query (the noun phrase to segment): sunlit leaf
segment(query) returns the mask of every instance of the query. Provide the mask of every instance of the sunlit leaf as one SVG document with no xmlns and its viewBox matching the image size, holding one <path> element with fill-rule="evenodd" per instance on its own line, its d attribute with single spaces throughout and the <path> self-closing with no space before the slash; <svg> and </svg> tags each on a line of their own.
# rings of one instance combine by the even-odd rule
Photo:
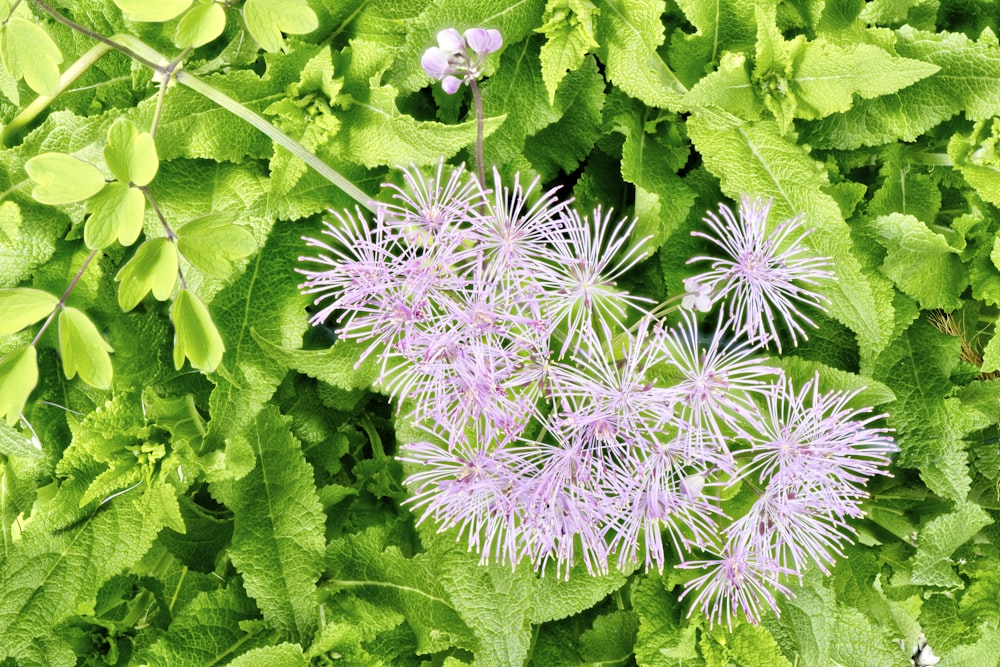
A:
<svg viewBox="0 0 1000 667">
<path fill-rule="evenodd" d="M 249 256 L 256 251 L 257 245 L 252 234 L 246 228 L 232 222 L 234 216 L 224 213 L 214 213 L 190 221 L 178 230 L 178 248 L 185 258 L 199 269 L 211 275 L 222 278 L 227 277 L 232 271 L 234 261 Z"/>
<path fill-rule="evenodd" d="M 98 249 L 110 246 L 117 239 L 124 247 L 134 243 L 142 230 L 142 224 L 145 207 L 145 199 L 142 192 L 123 183 L 117 182 L 109 184 L 99 193 L 88 201 L 87 206 L 91 214 L 84 227 L 84 239 L 88 247 Z"/>
<path fill-rule="evenodd" d="M 315 30 L 318 25 L 317 16 L 304 0 L 247 0 L 243 8 L 245 22 L 250 33 L 265 50 L 273 52 L 281 49 L 284 43 L 281 33 L 294 34 L 304 34 Z"/>
<path fill-rule="evenodd" d="M 48 152 L 32 157 L 25 165 L 25 170 L 36 185 L 32 192 L 32 197 L 37 201 L 44 204 L 57 205 L 80 201 L 92 197 L 105 186 L 105 177 L 94 165 L 63 153 Z"/>
<path fill-rule="evenodd" d="M 34 346 L 30 345 L 18 349 L 0 358 L 0 415 L 5 415 L 8 424 L 12 426 L 17 422 L 28 398 L 38 381 L 37 354 Z"/>
<path fill-rule="evenodd" d="M 59 49 L 45 30 L 38 25 L 22 18 L 11 18 L 0 30 L 0 55 L 4 66 L 15 79 L 23 78 L 32 89 L 41 95 L 53 97 L 57 94 L 60 76 L 59 64 L 63 62 L 63 57 Z"/>
<path fill-rule="evenodd" d="M 179 370 L 183 366 L 185 358 L 189 359 L 193 367 L 208 372 L 215 370 L 221 361 L 225 348 L 224 344 L 208 309 L 200 299 L 188 290 L 184 289 L 178 293 L 171 310 L 171 316 L 175 327 L 174 350 L 173 356 L 175 368 Z"/>
<path fill-rule="evenodd" d="M 124 311 L 130 311 L 151 291 L 156 299 L 162 301 L 168 299 L 177 281 L 178 257 L 175 245 L 164 237 L 145 241 L 129 261 L 121 268 L 115 279 L 120 282 L 118 297 L 119 304 Z"/>
<path fill-rule="evenodd" d="M 140 132 L 131 121 L 120 119 L 110 127 L 108 134 L 108 142 L 104 150 L 104 157 L 113 174 L 123 183 L 141 186 L 147 185 L 157 173 L 159 162 L 153 137 L 147 132 Z"/>
<path fill-rule="evenodd" d="M 140 22 L 163 22 L 168 21 L 176 17 L 190 6 L 192 0 L 113 0 L 129 20 Z"/>
<path fill-rule="evenodd" d="M 65 376 L 71 380 L 77 373 L 85 383 L 100 389 L 109 389 L 111 385 L 112 367 L 109 353 L 113 350 L 87 315 L 76 308 L 67 307 L 59 314 L 59 339 Z"/>
<path fill-rule="evenodd" d="M 178 24 L 174 37 L 174 43 L 179 47 L 189 46 L 196 48 L 212 41 L 222 34 L 226 24 L 225 11 L 221 3 L 200 1 L 182 17 Z"/>
<path fill-rule="evenodd" d="M 3 315 L 0 319 L 0 335 L 6 335 L 15 333 L 49 315 L 59 302 L 57 297 L 45 291 L 31 288 L 0 289 L 0 311 Z"/>
</svg>

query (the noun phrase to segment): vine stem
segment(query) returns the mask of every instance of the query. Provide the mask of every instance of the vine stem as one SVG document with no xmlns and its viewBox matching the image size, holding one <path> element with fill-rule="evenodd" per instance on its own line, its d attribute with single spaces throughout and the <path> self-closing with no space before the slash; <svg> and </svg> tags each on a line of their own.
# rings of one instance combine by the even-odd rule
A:
<svg viewBox="0 0 1000 667">
<path fill-rule="evenodd" d="M 66 301 L 94 257 L 97 253 L 97 249 L 93 249 L 89 254 L 73 278 L 60 298 L 58 304 L 49 315 L 33 339 L 31 345 L 36 345 L 55 317 L 58 312 L 65 307 Z"/>
<path fill-rule="evenodd" d="M 166 87 L 172 80 L 200 94 L 249 124 L 289 151 L 372 213 L 376 211 L 367 194 L 316 156 L 300 143 L 276 127 L 261 116 L 216 88 L 182 69 L 179 60 L 169 61 L 147 44 L 131 36 L 116 36 L 113 40 L 76 23 L 58 12 L 43 0 L 32 0 L 38 7 L 57 21 L 70 28 L 124 54 L 155 72 L 160 85 Z"/>
</svg>

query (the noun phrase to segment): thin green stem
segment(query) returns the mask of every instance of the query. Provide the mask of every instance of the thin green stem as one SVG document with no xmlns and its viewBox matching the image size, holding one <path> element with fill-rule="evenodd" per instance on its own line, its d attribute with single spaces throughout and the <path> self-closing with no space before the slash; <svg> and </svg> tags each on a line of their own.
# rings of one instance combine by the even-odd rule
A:
<svg viewBox="0 0 1000 667">
<path fill-rule="evenodd" d="M 91 251 L 69 284 L 59 300 L 58 304 L 49 315 L 32 341 L 31 346 L 36 345 L 55 317 L 59 310 L 65 307 L 65 304 L 70 294 L 75 287 L 97 252 L 97 249 Z"/>
<path fill-rule="evenodd" d="M 147 186 L 142 186 L 137 188 L 142 192 L 154 213 L 161 223 L 166 233 L 167 240 L 176 245 L 177 235 L 172 229 Z M 182 268 L 178 265 L 177 273 L 182 289 L 187 289 L 186 281 L 183 274 Z"/>
<path fill-rule="evenodd" d="M 8 145 L 8 141 L 36 119 L 41 113 L 81 75 L 103 56 L 111 51 L 112 47 L 104 43 L 99 43 L 85 53 L 62 73 L 55 96 L 40 95 L 30 103 L 14 118 L 4 127 L 0 139 L 4 145 Z"/>
<path fill-rule="evenodd" d="M 928 153 L 921 151 L 907 151 L 907 159 L 911 164 L 925 166 L 939 166 L 948 167 L 955 166 L 950 156 L 945 153 Z"/>
</svg>

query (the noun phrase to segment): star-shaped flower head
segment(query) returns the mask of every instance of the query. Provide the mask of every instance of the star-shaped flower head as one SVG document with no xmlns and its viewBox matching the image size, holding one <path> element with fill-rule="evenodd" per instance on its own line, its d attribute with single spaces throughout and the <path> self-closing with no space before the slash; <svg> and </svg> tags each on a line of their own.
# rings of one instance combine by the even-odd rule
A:
<svg viewBox="0 0 1000 667">
<path fill-rule="evenodd" d="M 441 80 L 443 90 L 449 94 L 455 93 L 463 83 L 469 83 L 479 78 L 482 73 L 487 55 L 499 50 L 503 43 L 502 36 L 498 30 L 493 29 L 471 28 L 460 34 L 455 28 L 449 28 L 439 32 L 437 36 L 438 46 L 427 49 L 421 59 L 422 67 L 432 79 Z"/>
</svg>

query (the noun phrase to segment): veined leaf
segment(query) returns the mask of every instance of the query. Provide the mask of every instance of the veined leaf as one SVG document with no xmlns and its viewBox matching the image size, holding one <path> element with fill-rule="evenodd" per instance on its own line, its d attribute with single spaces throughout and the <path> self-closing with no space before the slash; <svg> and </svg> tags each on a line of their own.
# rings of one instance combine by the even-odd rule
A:
<svg viewBox="0 0 1000 667">
<path fill-rule="evenodd" d="M 9 288 L 0 290 L 0 312 L 4 313 L 0 321 L 0 335 L 7 335 L 15 333 L 49 315 L 54 310 L 60 299 L 45 291 L 31 288 Z"/>
<path fill-rule="evenodd" d="M 192 0 L 157 0 L 153 3 L 149 0 L 113 0 L 129 20 L 140 22 L 165 22 L 177 17 L 190 6 Z"/>
<path fill-rule="evenodd" d="M 176 246 L 165 238 L 149 239 L 141 245 L 134 255 L 121 269 L 115 278 L 120 284 L 118 292 L 118 303 L 125 312 L 130 311 L 151 291 L 156 299 L 162 301 L 167 299 L 173 291 L 178 275 L 178 258 Z"/>
<path fill-rule="evenodd" d="M 279 50 L 285 45 L 281 33 L 294 34 L 306 34 L 318 28 L 317 16 L 305 0 L 246 0 L 243 8 L 244 18 L 249 32 L 264 50 L 273 52 Z"/>
<path fill-rule="evenodd" d="M 59 338 L 64 372 L 67 379 L 72 379 L 78 372 L 83 382 L 100 389 L 110 389 L 112 377 L 112 367 L 109 355 L 112 349 L 90 319 L 80 310 L 70 307 L 65 307 L 58 317 Z"/>
<path fill-rule="evenodd" d="M 954 511 L 935 517 L 919 532 L 917 549 L 913 559 L 913 570 L 911 581 L 919 585 L 959 588 L 964 585 L 963 581 L 954 571 L 950 558 L 956 549 L 976 535 L 984 527 L 994 522 L 992 518 L 978 505 L 970 502 L 956 503 Z"/>
<path fill-rule="evenodd" d="M 62 153 L 49 152 L 34 156 L 25 163 L 25 169 L 32 180 L 37 184 L 32 192 L 32 197 L 41 203 L 52 205 L 68 204 L 90 198 L 101 190 L 105 184 L 105 177 L 93 164 Z"/>
<path fill-rule="evenodd" d="M 183 366 L 185 358 L 190 359 L 192 367 L 208 372 L 215 371 L 222 359 L 225 346 L 208 309 L 198 297 L 186 289 L 182 289 L 176 297 L 171 310 L 171 317 L 175 328 L 173 364 L 178 371 Z"/>
<path fill-rule="evenodd" d="M 568 72 L 578 69 L 582 65 L 586 55 L 599 47 L 599 43 L 595 40 L 595 19 L 599 11 L 592 0 L 548 0 L 543 18 L 544 24 L 535 31 L 545 34 L 547 41 L 541 48 L 540 56 L 542 76 L 549 95 L 549 102 L 553 105 L 558 86 Z"/>
<path fill-rule="evenodd" d="M 14 79 L 24 79 L 33 90 L 41 95 L 53 97 L 57 94 L 60 77 L 59 65 L 63 62 L 62 53 L 45 30 L 37 24 L 20 17 L 15 17 L 8 20 L 0 29 L 0 55 L 4 66 Z"/>
<path fill-rule="evenodd" d="M 196 48 L 204 45 L 214 40 L 221 35 L 225 28 L 226 22 L 225 11 L 221 3 L 200 1 L 182 17 L 177 26 L 174 37 L 174 44 L 179 47 L 189 47 Z"/>
<path fill-rule="evenodd" d="M 12 426 L 18 422 L 20 415 L 29 396 L 37 384 L 38 378 L 37 353 L 33 344 L 18 349 L 0 358 L 0 416 L 5 416 L 8 425 Z"/>
<path fill-rule="evenodd" d="M 124 246 L 132 245 L 137 239 L 142 230 L 142 224 L 145 211 L 145 197 L 141 191 L 121 182 L 114 182 L 109 184 L 87 202 L 87 208 L 91 214 L 84 226 L 84 241 L 90 249 L 105 249 L 117 240 Z"/>
<path fill-rule="evenodd" d="M 119 119 L 108 130 L 108 142 L 104 150 L 104 156 L 109 168 L 121 183 L 144 187 L 152 180 L 157 171 L 159 163 L 153 138 L 148 132 L 139 132 L 138 128 L 129 120 Z"/>
<path fill-rule="evenodd" d="M 257 244 L 251 232 L 242 226 L 233 223 L 234 216 L 227 213 L 211 213 L 185 223 L 177 232 L 178 239 L 177 244 L 178 249 L 184 257 L 200 270 L 219 278 L 226 278 L 232 273 L 234 261 L 252 255 L 257 249 Z"/>
<path fill-rule="evenodd" d="M 967 272 L 959 257 L 957 250 L 948 245 L 944 237 L 934 232 L 913 216 L 895 213 L 891 215 L 879 217 L 873 224 L 879 241 L 888 251 L 882 269 L 904 293 L 917 301 L 923 309 L 941 309 L 949 312 L 961 306 L 960 296 L 969 283 Z"/>
</svg>

